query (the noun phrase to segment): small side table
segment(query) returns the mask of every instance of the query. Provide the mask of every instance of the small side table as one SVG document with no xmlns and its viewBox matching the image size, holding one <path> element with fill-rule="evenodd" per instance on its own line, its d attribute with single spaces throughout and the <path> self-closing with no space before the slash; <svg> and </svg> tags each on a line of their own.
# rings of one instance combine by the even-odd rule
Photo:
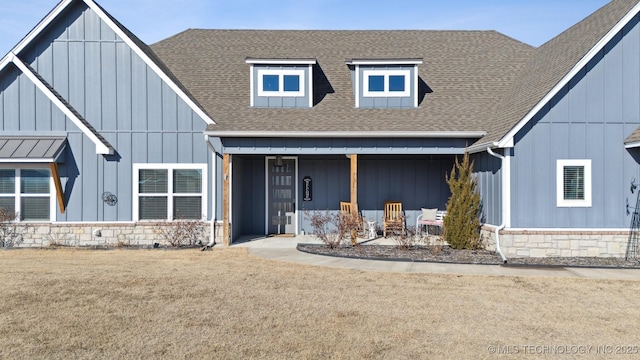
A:
<svg viewBox="0 0 640 360">
<path fill-rule="evenodd" d="M 371 239 L 375 238 L 377 236 L 376 221 L 367 221 L 368 229 L 368 238 Z"/>
</svg>

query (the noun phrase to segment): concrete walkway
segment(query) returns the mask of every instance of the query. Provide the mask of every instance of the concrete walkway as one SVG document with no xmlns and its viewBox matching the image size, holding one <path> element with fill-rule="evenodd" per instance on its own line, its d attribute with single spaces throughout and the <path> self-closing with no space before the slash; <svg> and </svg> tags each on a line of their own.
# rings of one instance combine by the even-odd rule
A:
<svg viewBox="0 0 640 360">
<path fill-rule="evenodd" d="M 568 268 L 514 267 L 495 265 L 477 265 L 390 261 L 351 259 L 309 254 L 298 251 L 296 247 L 298 243 L 320 243 L 311 236 L 299 236 L 295 237 L 245 237 L 230 247 L 247 247 L 250 254 L 267 259 L 301 264 L 368 271 L 410 273 L 431 273 L 469 275 L 510 276 L 557 277 L 622 280 L 640 281 L 640 269 Z M 389 239 L 377 239 L 365 244 L 389 244 Z"/>
</svg>

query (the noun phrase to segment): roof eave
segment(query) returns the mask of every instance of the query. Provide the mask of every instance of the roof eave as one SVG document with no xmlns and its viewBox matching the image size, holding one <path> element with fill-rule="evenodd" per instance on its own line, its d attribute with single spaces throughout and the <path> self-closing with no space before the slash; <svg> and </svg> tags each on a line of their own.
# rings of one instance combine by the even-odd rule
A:
<svg viewBox="0 0 640 360">
<path fill-rule="evenodd" d="M 272 138 L 374 138 L 468 138 L 479 139 L 487 134 L 483 131 L 400 131 L 396 132 L 374 131 L 365 131 L 361 132 L 347 131 L 236 131 L 214 130 L 206 130 L 205 135 L 212 137 L 249 137 Z"/>
</svg>

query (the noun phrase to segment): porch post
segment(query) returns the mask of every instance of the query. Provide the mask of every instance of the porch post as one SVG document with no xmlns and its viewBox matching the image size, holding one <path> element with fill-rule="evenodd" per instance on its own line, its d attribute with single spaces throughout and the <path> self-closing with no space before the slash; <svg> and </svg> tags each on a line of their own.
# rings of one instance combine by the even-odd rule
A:
<svg viewBox="0 0 640 360">
<path fill-rule="evenodd" d="M 351 154 L 350 158 L 351 162 L 350 169 L 351 167 L 350 176 L 350 184 L 351 182 L 350 191 L 351 214 L 354 219 L 358 219 L 357 196 L 357 166 L 358 162 L 357 161 L 358 157 L 357 154 Z M 357 232 L 355 229 L 351 231 L 351 244 L 355 246 L 357 243 Z"/>
<path fill-rule="evenodd" d="M 231 242 L 230 235 L 230 174 L 230 155 L 225 153 L 223 156 L 223 202 L 222 206 L 223 218 L 223 242 L 224 246 L 230 246 Z"/>
<path fill-rule="evenodd" d="M 357 203 L 357 192 L 358 184 L 357 177 L 358 169 L 357 171 L 358 161 L 358 155 L 353 153 L 350 157 L 351 163 L 350 181 L 351 185 L 350 190 L 350 199 L 352 212 L 356 215 Z"/>
</svg>

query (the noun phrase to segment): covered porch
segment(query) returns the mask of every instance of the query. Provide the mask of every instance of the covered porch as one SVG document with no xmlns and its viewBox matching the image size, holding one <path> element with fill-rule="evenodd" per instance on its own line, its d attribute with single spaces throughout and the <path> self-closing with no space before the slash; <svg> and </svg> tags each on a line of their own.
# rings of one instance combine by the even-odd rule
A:
<svg viewBox="0 0 640 360">
<path fill-rule="evenodd" d="M 402 201 L 407 227 L 415 226 L 416 218 L 421 212 L 421 208 L 433 208 L 444 209 L 450 193 L 445 177 L 451 170 L 457 155 L 463 154 L 468 139 L 403 139 L 390 147 L 388 138 L 385 146 L 374 146 L 353 148 L 348 146 L 328 146 L 323 148 L 296 146 L 270 146 L 266 149 L 246 144 L 251 139 L 223 138 L 222 171 L 222 205 L 223 243 L 228 245 L 248 236 L 286 235 L 293 236 L 311 232 L 311 225 L 307 215 L 310 210 L 339 212 L 341 200 L 355 204 L 366 220 L 382 224 L 385 201 Z M 266 143 L 264 139 L 252 139 L 254 144 L 259 141 Z"/>
</svg>

